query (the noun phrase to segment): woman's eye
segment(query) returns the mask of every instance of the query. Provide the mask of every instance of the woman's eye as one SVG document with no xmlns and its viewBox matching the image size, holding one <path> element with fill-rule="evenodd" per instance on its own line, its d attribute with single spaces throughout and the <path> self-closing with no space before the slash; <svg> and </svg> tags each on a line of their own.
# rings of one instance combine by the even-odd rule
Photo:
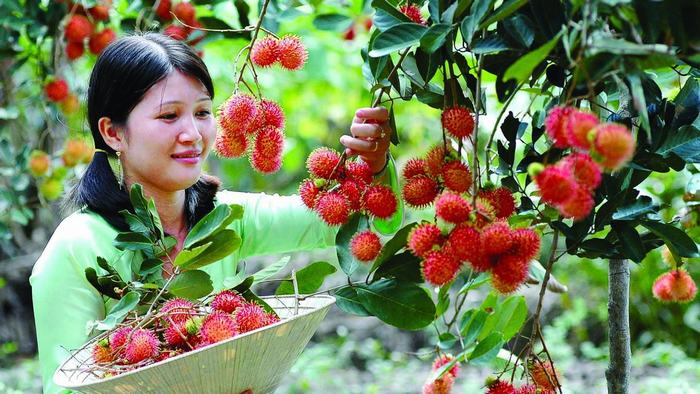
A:
<svg viewBox="0 0 700 394">
<path fill-rule="evenodd" d="M 158 117 L 160 119 L 166 119 L 171 120 L 175 118 L 176 118 L 177 115 L 174 113 L 165 113 L 167 114 L 163 114 Z"/>
<path fill-rule="evenodd" d="M 199 111 L 197 114 L 197 116 L 202 117 L 206 117 L 210 115 L 211 113 L 211 112 L 207 110 L 202 110 L 204 111 Z"/>
</svg>

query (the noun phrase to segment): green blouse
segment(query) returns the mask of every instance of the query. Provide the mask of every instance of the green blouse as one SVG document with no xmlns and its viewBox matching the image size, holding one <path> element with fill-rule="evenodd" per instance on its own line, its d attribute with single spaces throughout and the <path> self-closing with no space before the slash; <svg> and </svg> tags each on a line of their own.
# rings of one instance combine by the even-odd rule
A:
<svg viewBox="0 0 700 394">
<path fill-rule="evenodd" d="M 73 213 L 60 223 L 34 267 L 30 280 L 32 291 L 40 364 L 45 393 L 66 392 L 53 383 L 52 377 L 56 369 L 69 355 L 68 349 L 77 349 L 89 339 L 86 329 L 88 321 L 104 319 L 107 309 L 113 301 L 107 302 L 85 278 L 85 268 L 94 267 L 100 275 L 106 273 L 96 264 L 96 257 L 101 256 L 111 263 L 124 279 L 131 278 L 131 261 L 135 254 L 118 250 L 111 244 L 118 232 L 99 215 L 90 211 L 84 210 Z M 325 225 L 314 213 L 305 207 L 298 196 L 285 196 L 222 191 L 217 194 L 217 203 L 238 204 L 244 206 L 244 216 L 230 225 L 242 238 L 242 245 L 236 252 L 221 261 L 202 268 L 211 276 L 215 292 L 223 289 L 224 278 L 235 275 L 238 260 L 257 255 L 281 253 L 333 246 L 338 228 Z"/>
</svg>

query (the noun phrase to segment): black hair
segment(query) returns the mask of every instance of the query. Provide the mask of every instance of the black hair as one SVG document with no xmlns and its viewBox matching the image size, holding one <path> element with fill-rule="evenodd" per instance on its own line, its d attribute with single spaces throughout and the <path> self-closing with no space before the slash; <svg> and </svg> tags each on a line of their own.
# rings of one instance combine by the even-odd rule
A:
<svg viewBox="0 0 700 394">
<path fill-rule="evenodd" d="M 93 68 L 89 82 L 87 102 L 88 122 L 96 149 L 104 151 L 96 151 L 91 162 L 78 182 L 69 193 L 64 207 L 89 209 L 99 214 L 119 231 L 128 231 L 128 225 L 119 212 L 124 209 L 134 212 L 125 186 L 120 185 L 108 161 L 108 156 L 116 156 L 116 152 L 105 142 L 99 130 L 98 122 L 101 117 L 108 117 L 115 126 L 125 126 L 129 114 L 150 88 L 176 70 L 200 80 L 213 100 L 214 88 L 207 67 L 198 55 L 188 45 L 159 33 L 146 33 L 126 36 L 116 40 L 104 49 Z M 200 218 L 213 209 L 215 196 L 220 182 L 214 177 L 203 175 L 195 184 L 185 190 L 186 194 L 185 204 L 187 227 L 191 228 Z"/>
</svg>

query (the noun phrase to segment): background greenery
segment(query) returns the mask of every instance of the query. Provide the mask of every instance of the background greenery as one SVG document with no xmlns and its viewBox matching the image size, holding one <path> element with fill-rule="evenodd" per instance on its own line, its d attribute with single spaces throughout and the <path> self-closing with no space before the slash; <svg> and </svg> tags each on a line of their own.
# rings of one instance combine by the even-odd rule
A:
<svg viewBox="0 0 700 394">
<path fill-rule="evenodd" d="M 306 2 L 295 11 L 275 9 L 281 15 L 279 32 L 301 35 L 309 52 L 309 60 L 304 70 L 290 74 L 277 69 L 259 71 L 259 80 L 264 96 L 280 103 L 287 117 L 285 155 L 282 169 L 271 177 L 253 173 L 245 159 L 229 160 L 210 159 L 207 170 L 221 178 L 226 189 L 286 194 L 295 192 L 298 182 L 307 175 L 303 164 L 309 152 L 319 146 L 339 147 L 338 138 L 347 132 L 355 109 L 370 104 L 371 98 L 362 71 L 360 51 L 369 38 L 363 24 L 369 10 L 360 0 L 345 2 Z M 40 249 L 62 216 L 58 202 L 46 202 L 36 194 L 37 181 L 28 175 L 24 166 L 30 150 L 38 147 L 58 156 L 64 140 L 70 137 L 88 138 L 84 104 L 76 114 L 66 116 L 58 107 L 41 99 L 49 41 L 35 42 L 30 39 L 38 26 L 26 26 L 12 51 L 3 50 L 3 61 L 27 59 L 4 77 L 3 102 L 0 112 L 0 168 L 2 177 L 0 184 L 0 216 L 1 260 Z M 336 326 L 317 336 L 292 371 L 280 392 L 417 392 L 429 369 L 425 337 L 431 332 L 416 334 L 385 328 L 408 338 L 410 345 L 393 348 L 371 329 L 374 320 L 337 314 Z M 653 279 L 668 269 L 657 249 L 632 269 L 630 306 L 633 354 L 634 392 L 694 392 L 700 380 L 700 304 L 663 305 L 651 297 Z M 602 371 L 607 359 L 607 269 L 605 261 L 568 257 L 556 264 L 553 275 L 570 289 L 568 293 L 546 297 L 545 335 L 554 357 L 564 369 L 566 392 L 588 392 L 605 390 Z M 693 228 L 698 219 L 691 201 L 699 168 L 691 164 L 685 170 L 652 175 L 639 189 L 663 207 L 660 214 L 666 221 L 682 216 L 696 242 L 699 236 Z M 393 149 L 400 168 L 409 157 L 420 155 L 439 130 L 439 111 L 415 101 L 395 103 L 397 127 L 401 132 L 401 144 Z M 233 57 L 248 42 L 244 39 L 225 39 L 213 32 L 203 42 L 204 59 L 214 79 L 216 91 L 215 106 L 227 98 L 233 88 Z M 37 359 L 19 353 L 16 344 L 7 342 L 0 345 L 0 392 L 31 392 L 39 390 Z M 85 97 L 86 81 L 95 57 L 88 55 L 69 65 L 56 65 L 78 96 Z M 323 32 L 314 21 L 315 15 L 340 11 L 349 16 L 356 34 L 353 40 L 345 39 L 345 27 Z M 694 70 L 684 73 L 660 70 L 652 76 L 671 100 Z M 480 389 L 490 369 L 469 366 L 457 382 L 465 393 Z M 235 27 L 239 17 L 234 2 L 222 2 L 213 8 L 198 5 L 198 15 L 214 14 Z M 116 1 L 111 23 L 118 26 L 138 9 L 140 2 Z M 485 74 L 487 114 L 498 114 L 500 108 L 493 85 L 495 77 Z M 519 93 L 510 108 L 517 115 L 527 113 L 536 96 L 526 90 Z M 481 131 L 486 139 L 496 120 L 494 115 L 482 117 Z M 686 265 L 693 277 L 700 278 L 698 264 Z M 66 175 L 66 183 L 81 173 L 80 165 Z M 407 223 L 426 213 L 407 212 Z M 309 259 L 308 255 L 294 255 L 299 265 Z M 334 263 L 334 254 L 329 251 L 321 256 Z M 534 288 L 525 292 L 530 302 L 535 298 Z M 40 7 L 62 6 L 44 1 Z M 478 306 L 478 296 L 469 299 Z M 5 282 L 0 276 L 0 293 Z"/>
</svg>

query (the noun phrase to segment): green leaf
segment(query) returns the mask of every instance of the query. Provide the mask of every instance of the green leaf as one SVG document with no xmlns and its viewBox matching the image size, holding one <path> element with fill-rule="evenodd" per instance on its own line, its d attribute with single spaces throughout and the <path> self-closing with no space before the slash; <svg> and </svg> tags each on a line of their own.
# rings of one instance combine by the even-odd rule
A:
<svg viewBox="0 0 700 394">
<path fill-rule="evenodd" d="M 511 79 L 515 79 L 517 83 L 521 83 L 527 80 L 531 75 L 536 66 L 540 64 L 554 48 L 561 36 L 561 32 L 549 41 L 533 51 L 520 58 L 507 69 L 504 74 L 503 80 L 507 81 Z"/>
<path fill-rule="evenodd" d="M 176 258 L 173 263 L 175 266 L 182 267 L 187 267 L 191 261 L 195 259 L 205 251 L 212 243 L 207 243 L 196 247 L 192 249 L 184 249 L 179 252 Z"/>
<path fill-rule="evenodd" d="M 700 129 L 692 125 L 687 125 L 679 128 L 679 129 L 670 131 L 669 135 L 657 152 L 661 154 L 666 155 L 671 152 L 675 153 L 688 163 L 700 163 Z"/>
<path fill-rule="evenodd" d="M 402 329 L 417 330 L 425 327 L 433 321 L 436 312 L 434 304 L 426 290 L 414 284 L 388 279 L 384 279 L 366 286 L 356 286 L 358 296 L 366 310 L 386 323 Z"/>
<path fill-rule="evenodd" d="M 204 242 L 206 238 L 211 236 L 222 230 L 230 224 L 233 220 L 242 218 L 243 208 L 239 205 L 234 205 L 220 204 L 200 220 L 189 232 L 184 242 L 184 248 L 190 248 Z"/>
<path fill-rule="evenodd" d="M 154 248 L 153 241 L 144 235 L 140 233 L 128 232 L 122 232 L 117 235 L 113 241 L 113 246 L 118 249 L 123 250 L 131 250 L 135 251 L 142 250 L 150 250 Z"/>
<path fill-rule="evenodd" d="M 463 338 L 465 347 L 469 346 L 477 338 L 485 323 L 488 315 L 485 311 L 478 309 L 473 309 L 468 311 L 462 316 L 460 332 Z"/>
<path fill-rule="evenodd" d="M 99 292 L 111 298 L 116 299 L 120 299 L 120 296 L 115 292 L 113 287 L 107 286 L 103 286 L 98 279 L 98 277 L 95 269 L 91 267 L 86 267 L 85 272 L 86 278 L 91 285 Z"/>
<path fill-rule="evenodd" d="M 374 41 L 372 49 L 368 55 L 372 57 L 378 57 L 386 55 L 399 50 L 413 46 L 419 43 L 422 36 L 427 31 L 427 27 L 414 23 L 401 23 L 390 28 L 380 33 Z"/>
<path fill-rule="evenodd" d="M 154 239 L 162 239 L 164 235 L 162 224 L 153 199 L 149 198 L 147 203 L 148 208 L 148 212 L 150 216 L 151 222 L 155 231 L 156 232 L 152 234 L 157 238 Z"/>
<path fill-rule="evenodd" d="M 431 26 L 423 35 L 420 39 L 420 47 L 424 49 L 426 53 L 431 53 L 435 51 L 441 47 L 445 43 L 447 35 L 452 31 L 452 25 L 439 23 Z"/>
<path fill-rule="evenodd" d="M 206 272 L 199 270 L 191 270 L 189 271 L 185 271 L 179 274 L 173 279 L 168 288 L 169 292 L 178 297 L 195 300 L 209 294 L 214 290 L 210 276 Z"/>
<path fill-rule="evenodd" d="M 635 220 L 643 217 L 649 213 L 657 212 L 659 208 L 657 205 L 654 205 L 651 198 L 647 196 L 641 196 L 631 204 L 626 206 L 620 207 L 613 213 L 612 218 L 613 220 L 624 221 Z"/>
<path fill-rule="evenodd" d="M 449 292 L 450 286 L 442 286 L 439 291 L 438 296 L 438 302 L 436 306 L 436 311 L 435 318 L 442 316 L 450 306 Z"/>
<path fill-rule="evenodd" d="M 232 289 L 241 294 L 242 294 L 248 291 L 252 285 L 254 280 L 254 278 L 251 274 L 251 276 L 247 276 L 244 280 L 237 284 Z"/>
<path fill-rule="evenodd" d="M 135 309 L 140 299 L 140 294 L 134 291 L 130 291 L 121 298 L 114 306 L 103 320 L 97 322 L 96 329 L 104 331 L 113 329 L 118 324 L 124 320 L 128 313 Z"/>
<path fill-rule="evenodd" d="M 291 256 L 284 256 L 279 260 L 275 263 L 272 264 L 260 270 L 254 274 L 254 284 L 262 281 L 277 274 L 280 271 L 286 267 L 290 260 Z"/>
<path fill-rule="evenodd" d="M 634 226 L 626 222 L 620 221 L 614 221 L 610 224 L 613 230 L 620 240 L 620 246 L 625 256 L 638 263 L 642 261 L 646 254 L 644 246 L 640 237 Z"/>
<path fill-rule="evenodd" d="M 330 31 L 334 31 L 338 32 L 343 31 L 347 29 L 351 26 L 353 22 L 351 18 L 345 15 L 333 13 L 334 14 L 322 14 L 318 15 L 314 18 L 313 23 L 314 27 L 320 30 Z"/>
<path fill-rule="evenodd" d="M 440 335 L 438 339 L 438 347 L 439 347 L 443 350 L 447 350 L 453 348 L 457 341 L 457 337 L 453 334 L 448 332 L 447 332 L 440 334 Z"/>
<path fill-rule="evenodd" d="M 369 272 L 373 272 L 399 251 L 406 246 L 408 236 L 410 232 L 418 223 L 414 222 L 403 227 L 384 245 L 379 255 L 376 259 Z"/>
<path fill-rule="evenodd" d="M 151 259 L 146 259 L 141 262 L 140 266 L 138 271 L 140 276 L 145 276 L 156 272 L 161 269 L 163 262 L 162 260 L 155 258 Z"/>
<path fill-rule="evenodd" d="M 336 301 L 336 306 L 344 312 L 360 316 L 372 316 L 364 307 L 354 287 L 348 286 L 338 289 L 334 294 Z"/>
<path fill-rule="evenodd" d="M 205 250 L 198 254 L 194 258 L 178 263 L 177 258 L 174 264 L 184 269 L 197 269 L 220 260 L 231 254 L 239 248 L 242 240 L 234 230 L 226 229 L 218 232 L 213 236 L 206 238 L 210 242 Z"/>
<path fill-rule="evenodd" d="M 423 281 L 420 264 L 421 260 L 409 251 L 405 251 L 391 257 L 380 266 L 374 273 L 373 279 L 376 278 L 395 278 L 400 281 L 418 283 L 422 283 Z"/>
<path fill-rule="evenodd" d="M 510 45 L 501 38 L 497 36 L 490 36 L 483 39 L 477 40 L 474 44 L 471 51 L 475 54 L 490 54 L 499 52 L 510 49 Z"/>
<path fill-rule="evenodd" d="M 680 257 L 699 257 L 697 246 L 693 240 L 683 231 L 671 225 L 663 223 L 646 220 L 641 222 L 641 224 L 664 241 L 669 248 L 671 252 Z"/>
<path fill-rule="evenodd" d="M 119 212 L 125 219 L 131 231 L 134 232 L 143 234 L 147 236 L 147 235 L 151 234 L 150 229 L 141 221 L 139 217 L 126 210 Z"/>
<path fill-rule="evenodd" d="M 461 29 L 460 28 L 464 41 L 469 45 L 471 45 L 472 40 L 477 28 L 494 2 L 494 0 L 476 0 L 471 4 L 470 14 L 462 20 Z"/>
<path fill-rule="evenodd" d="M 397 19 L 398 19 L 404 22 L 410 22 L 411 20 L 405 15 L 396 8 L 393 4 L 386 0 L 372 0 L 371 6 L 378 11 L 381 10 Z"/>
<path fill-rule="evenodd" d="M 507 341 L 515 335 L 520 329 L 524 323 L 527 317 L 527 305 L 523 296 L 510 296 L 502 303 L 498 305 L 496 313 L 489 317 L 494 319 L 495 323 L 493 327 L 492 331 L 497 331 L 502 333 L 502 340 Z"/>
<path fill-rule="evenodd" d="M 323 261 L 318 261 L 307 266 L 296 272 L 296 276 L 299 294 L 310 294 L 316 292 L 322 285 L 326 277 L 336 272 L 337 270 L 335 266 Z M 280 284 L 275 293 L 276 295 L 294 294 L 293 284 L 291 280 L 285 280 Z"/>
<path fill-rule="evenodd" d="M 640 76 L 636 73 L 627 73 L 627 79 L 630 84 L 632 101 L 639 117 L 641 125 L 640 126 L 646 133 L 648 139 L 651 140 L 651 130 L 649 120 L 645 95 Z"/>
<path fill-rule="evenodd" d="M 475 278 L 464 284 L 462 288 L 459 291 L 459 295 L 469 291 L 480 287 L 490 281 L 490 276 L 487 272 L 483 272 L 478 274 Z"/>
<path fill-rule="evenodd" d="M 526 4 L 527 4 L 528 0 L 507 0 L 497 9 L 493 12 L 489 18 L 479 25 L 480 30 L 486 28 L 493 23 L 497 22 L 511 15 L 521 7 Z"/>
<path fill-rule="evenodd" d="M 350 242 L 353 236 L 357 233 L 364 230 L 368 227 L 367 220 L 363 216 L 358 213 L 351 216 L 346 224 L 342 226 L 336 235 L 336 252 L 341 269 L 349 276 L 359 267 L 359 263 L 350 252 Z"/>
<path fill-rule="evenodd" d="M 407 18 L 403 19 L 391 14 L 386 11 L 382 9 L 377 9 L 373 18 L 373 24 L 380 32 L 385 30 L 391 27 L 401 23 L 410 22 Z"/>
<path fill-rule="evenodd" d="M 469 354 L 468 359 L 471 362 L 485 362 L 489 361 L 495 357 L 503 344 L 502 334 L 498 332 L 491 332 L 486 338 L 479 342 L 472 352 Z"/>
</svg>

